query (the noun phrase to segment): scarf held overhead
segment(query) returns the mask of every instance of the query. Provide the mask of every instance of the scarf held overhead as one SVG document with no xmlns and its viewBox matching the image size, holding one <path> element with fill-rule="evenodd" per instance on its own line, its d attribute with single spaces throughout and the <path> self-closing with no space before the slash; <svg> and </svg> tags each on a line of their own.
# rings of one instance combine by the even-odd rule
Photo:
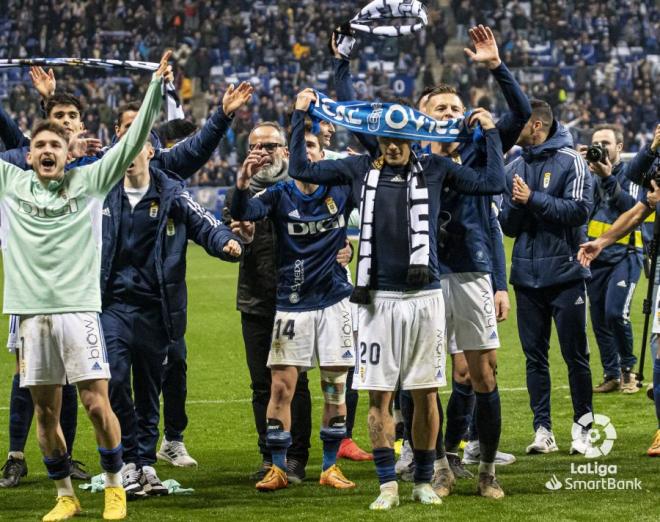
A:
<svg viewBox="0 0 660 522">
<path fill-rule="evenodd" d="M 135 61 L 127 60 L 111 60 L 84 58 L 29 58 L 25 59 L 0 59 L 0 68 L 4 68 L 28 66 L 54 67 L 58 66 L 99 68 L 109 70 L 138 71 L 154 71 L 158 69 L 160 63 L 154 62 Z M 167 120 L 182 119 L 185 117 L 181 103 L 174 86 L 170 81 L 163 88 L 163 95 L 166 102 Z"/>
<path fill-rule="evenodd" d="M 402 139 L 413 141 L 457 142 L 473 142 L 473 133 L 467 126 L 464 119 L 460 119 L 445 121 L 436 120 L 410 107 L 396 103 L 389 103 L 354 101 L 336 102 L 323 93 L 315 91 L 319 102 L 310 106 L 309 112 L 316 125 L 320 119 L 336 125 L 343 126 L 354 132 L 366 133 L 378 136 Z"/>
</svg>

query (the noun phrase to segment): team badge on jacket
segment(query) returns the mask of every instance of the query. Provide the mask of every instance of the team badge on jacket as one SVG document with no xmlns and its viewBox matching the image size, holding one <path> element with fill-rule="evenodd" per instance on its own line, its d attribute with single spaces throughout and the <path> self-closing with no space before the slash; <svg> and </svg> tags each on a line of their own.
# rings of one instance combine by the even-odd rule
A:
<svg viewBox="0 0 660 522">
<path fill-rule="evenodd" d="M 159 207 L 157 203 L 156 202 L 152 202 L 150 206 L 149 212 L 149 216 L 152 218 L 156 218 L 158 214 Z"/>
<path fill-rule="evenodd" d="M 175 227 L 174 222 L 172 218 L 168 218 L 166 232 L 167 236 L 174 236 L 175 232 Z M 156 210 L 157 212 L 157 208 L 156 206 Z"/>
<path fill-rule="evenodd" d="M 334 200 L 331 196 L 329 196 L 325 199 L 325 203 L 327 208 L 330 213 L 334 215 L 338 212 L 338 209 Z"/>
<path fill-rule="evenodd" d="M 551 173 L 549 172 L 545 172 L 547 173 L 544 173 L 543 183 L 543 187 L 544 189 L 548 187 L 550 183 L 551 175 Z"/>
</svg>

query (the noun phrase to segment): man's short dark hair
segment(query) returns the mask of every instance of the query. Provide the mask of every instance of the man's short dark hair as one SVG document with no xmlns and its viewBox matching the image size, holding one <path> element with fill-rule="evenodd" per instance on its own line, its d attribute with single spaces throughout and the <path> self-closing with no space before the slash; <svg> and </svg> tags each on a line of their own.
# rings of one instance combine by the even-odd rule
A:
<svg viewBox="0 0 660 522">
<path fill-rule="evenodd" d="M 80 115 L 80 119 L 82 120 L 83 112 L 83 106 L 79 99 L 71 94 L 65 93 L 56 93 L 49 97 L 45 104 L 45 108 L 46 116 L 50 117 L 51 113 L 55 106 L 62 105 L 71 105 L 75 107 L 78 111 Z"/>
<path fill-rule="evenodd" d="M 424 90 L 418 99 L 416 106 L 420 106 L 418 105 L 425 96 L 427 98 L 427 102 L 433 97 L 437 95 L 446 94 L 450 94 L 455 95 L 461 100 L 461 104 L 463 101 L 460 97 L 456 88 L 448 84 L 442 83 L 435 86 L 428 88 L 424 89 Z"/>
<path fill-rule="evenodd" d="M 49 131 L 54 133 L 60 137 L 68 144 L 69 142 L 69 137 L 67 132 L 65 128 L 61 125 L 57 123 L 53 122 L 49 120 L 40 120 L 32 127 L 31 135 L 33 140 L 38 134 L 42 132 Z"/>
<path fill-rule="evenodd" d="M 310 127 L 308 130 L 306 127 L 305 132 L 305 138 L 307 138 L 307 136 L 313 136 L 317 141 L 320 149 L 323 149 L 323 147 L 321 143 L 321 141 L 318 134 L 314 133 Z"/>
<path fill-rule="evenodd" d="M 118 108 L 117 115 L 117 120 L 116 124 L 119 128 L 122 122 L 123 114 L 127 112 L 138 112 L 141 106 L 141 102 L 133 101 L 122 105 Z"/>
<path fill-rule="evenodd" d="M 624 134 L 622 126 L 618 124 L 609 124 L 605 123 L 603 124 L 599 124 L 594 126 L 592 136 L 598 131 L 606 130 L 610 130 L 614 133 L 616 144 L 620 143 L 624 144 Z"/>
<path fill-rule="evenodd" d="M 550 128 L 552 125 L 554 119 L 552 109 L 550 105 L 546 101 L 535 99 L 530 100 L 530 104 L 532 108 L 532 114 L 530 118 L 533 121 L 541 121 L 544 128 Z"/>
</svg>

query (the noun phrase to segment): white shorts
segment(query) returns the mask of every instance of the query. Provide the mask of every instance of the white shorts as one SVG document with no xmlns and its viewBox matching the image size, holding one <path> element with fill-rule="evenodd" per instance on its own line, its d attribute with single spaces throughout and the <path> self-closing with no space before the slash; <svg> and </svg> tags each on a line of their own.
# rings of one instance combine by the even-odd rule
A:
<svg viewBox="0 0 660 522">
<path fill-rule="evenodd" d="M 314 368 L 317 363 L 321 367 L 353 367 L 355 363 L 353 333 L 353 324 L 349 300 L 346 298 L 341 301 L 325 308 L 317 310 L 297 312 L 291 311 L 276 311 L 268 362 L 268 367 L 279 365 L 300 367 L 302 372 Z"/>
<path fill-rule="evenodd" d="M 447 339 L 455 338 L 456 347 L 449 353 L 456 353 L 467 350 L 475 350 L 494 349 L 500 347 L 492 286 L 489 274 L 482 272 L 444 274 L 441 279 L 441 284 L 445 299 L 447 332 Z"/>
<path fill-rule="evenodd" d="M 21 316 L 19 329 L 20 339 L 20 386 L 47 385 L 73 383 L 87 380 L 110 379 L 110 369 L 98 312 L 78 312 L 43 315 Z"/>
<path fill-rule="evenodd" d="M 376 291 L 371 293 L 371 305 L 359 306 L 358 351 L 352 388 L 383 391 L 394 391 L 399 385 L 402 390 L 434 388 L 446 385 L 445 362 L 446 357 L 444 305 L 442 290 L 429 290 L 406 293 L 402 292 Z"/>
</svg>

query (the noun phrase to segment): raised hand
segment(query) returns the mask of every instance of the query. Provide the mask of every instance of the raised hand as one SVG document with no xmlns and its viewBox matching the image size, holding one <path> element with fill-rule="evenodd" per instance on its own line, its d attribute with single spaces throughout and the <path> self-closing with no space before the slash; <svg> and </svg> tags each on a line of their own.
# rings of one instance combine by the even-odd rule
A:
<svg viewBox="0 0 660 522">
<path fill-rule="evenodd" d="M 229 115 L 233 113 L 242 106 L 248 103 L 252 96 L 254 89 L 252 85 L 248 82 L 242 82 L 236 89 L 232 83 L 223 96 L 222 104 L 225 115 Z"/>
<path fill-rule="evenodd" d="M 468 48 L 464 48 L 464 51 L 473 62 L 481 63 L 485 63 L 489 69 L 493 69 L 497 67 L 501 64 L 497 43 L 491 29 L 487 26 L 480 25 L 470 29 L 469 34 L 475 48 L 475 52 Z"/>
<path fill-rule="evenodd" d="M 242 250 L 241 246 L 236 240 L 230 239 L 223 248 L 223 252 L 234 258 L 240 257 Z"/>
<path fill-rule="evenodd" d="M 155 72 L 157 78 L 161 78 L 168 82 L 173 82 L 174 78 L 172 67 L 168 63 L 170 58 L 172 54 L 172 50 L 167 50 L 161 58 L 158 69 Z"/>
<path fill-rule="evenodd" d="M 655 152 L 657 152 L 660 147 L 660 125 L 659 123 L 656 127 L 653 140 L 650 146 L 651 150 Z"/>
<path fill-rule="evenodd" d="M 46 72 L 41 66 L 32 66 L 30 69 L 30 75 L 33 85 L 42 98 L 46 99 L 50 97 L 55 93 L 56 87 L 56 82 L 54 73 L 52 68 Z"/>
<path fill-rule="evenodd" d="M 478 122 L 481 126 L 483 130 L 489 130 L 495 128 L 495 124 L 492 116 L 486 109 L 480 108 L 474 109 L 469 118 L 468 123 L 469 126 L 474 126 Z"/>
<path fill-rule="evenodd" d="M 306 88 L 298 94 L 296 99 L 295 106 L 295 110 L 301 110 L 307 112 L 311 103 L 316 102 L 317 97 L 313 89 L 309 88 Z"/>
<path fill-rule="evenodd" d="M 246 190 L 249 186 L 251 178 L 264 166 L 272 162 L 271 155 L 266 151 L 258 147 L 250 152 L 246 158 L 238 174 L 236 181 L 236 185 L 239 190 Z"/>
</svg>

